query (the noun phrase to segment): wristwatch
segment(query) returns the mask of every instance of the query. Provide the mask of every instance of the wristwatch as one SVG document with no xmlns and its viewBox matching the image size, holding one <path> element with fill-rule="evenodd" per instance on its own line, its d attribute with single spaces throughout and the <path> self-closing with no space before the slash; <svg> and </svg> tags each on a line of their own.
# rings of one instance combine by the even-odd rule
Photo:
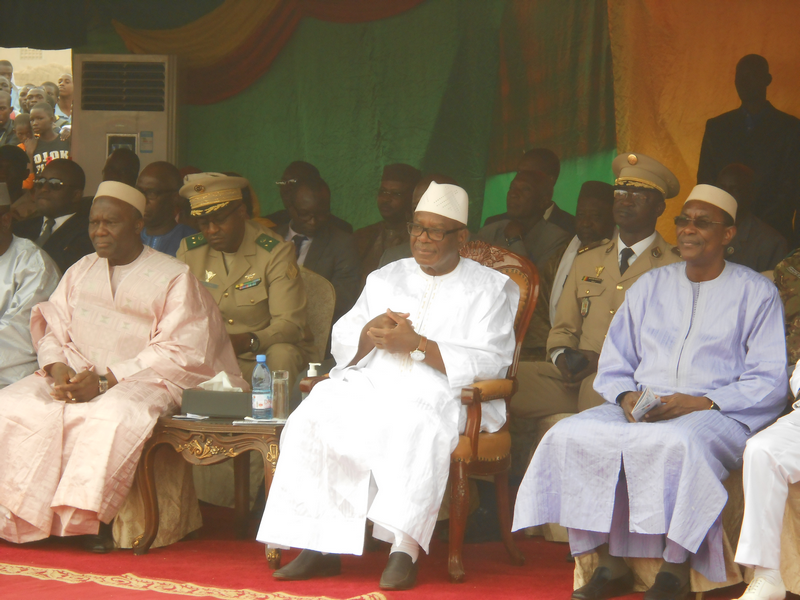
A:
<svg viewBox="0 0 800 600">
<path fill-rule="evenodd" d="M 103 394 L 107 392 L 108 390 L 108 379 L 104 376 L 100 375 L 102 376 L 99 376 L 98 385 L 98 392 L 99 394 Z"/>
<path fill-rule="evenodd" d="M 260 347 L 260 341 L 258 337 L 254 334 L 250 332 L 250 339 L 249 348 L 250 352 L 256 354 Z"/>
<path fill-rule="evenodd" d="M 426 356 L 427 338 L 424 336 L 420 336 L 420 340 L 418 346 L 415 350 L 410 353 L 410 358 L 415 361 L 419 362 L 424 361 Z"/>
</svg>

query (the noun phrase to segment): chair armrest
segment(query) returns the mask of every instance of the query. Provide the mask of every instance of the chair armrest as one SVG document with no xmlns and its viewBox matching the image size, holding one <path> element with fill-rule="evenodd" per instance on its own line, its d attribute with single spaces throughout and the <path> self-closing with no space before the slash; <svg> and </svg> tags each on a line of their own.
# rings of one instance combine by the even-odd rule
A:
<svg viewBox="0 0 800 600">
<path fill-rule="evenodd" d="M 463 388 L 461 394 L 461 404 L 468 405 L 484 402 L 497 399 L 506 399 L 512 396 L 516 391 L 517 387 L 517 383 L 516 379 L 499 379 L 495 380 L 484 380 Z"/>
<path fill-rule="evenodd" d="M 497 399 L 503 399 L 508 400 L 517 391 L 517 382 L 515 378 L 510 379 L 484 380 L 462 388 L 461 399 L 462 404 L 467 406 L 467 415 L 464 435 L 470 438 L 473 460 L 477 460 L 480 427 L 482 418 L 482 403 Z"/>
<path fill-rule="evenodd" d="M 299 385 L 300 391 L 304 393 L 310 393 L 314 386 L 319 383 L 329 378 L 329 375 L 321 375 L 323 376 L 311 377 L 307 377 L 302 379 Z"/>
</svg>

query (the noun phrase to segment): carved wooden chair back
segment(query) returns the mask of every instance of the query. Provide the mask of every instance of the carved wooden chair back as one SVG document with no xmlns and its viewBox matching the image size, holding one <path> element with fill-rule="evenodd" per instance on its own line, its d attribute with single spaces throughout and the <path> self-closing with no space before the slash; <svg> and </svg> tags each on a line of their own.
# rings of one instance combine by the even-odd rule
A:
<svg viewBox="0 0 800 600">
<path fill-rule="evenodd" d="M 537 269 L 529 260 L 507 249 L 498 247 L 476 239 L 466 244 L 459 252 L 462 257 L 469 258 L 483 265 L 499 271 L 510 277 L 520 287 L 520 296 L 519 305 L 515 319 L 515 329 L 516 343 L 513 361 L 507 372 L 507 378 L 515 378 L 516 374 L 524 336 L 526 332 L 538 299 L 539 291 L 539 278 Z"/>
</svg>

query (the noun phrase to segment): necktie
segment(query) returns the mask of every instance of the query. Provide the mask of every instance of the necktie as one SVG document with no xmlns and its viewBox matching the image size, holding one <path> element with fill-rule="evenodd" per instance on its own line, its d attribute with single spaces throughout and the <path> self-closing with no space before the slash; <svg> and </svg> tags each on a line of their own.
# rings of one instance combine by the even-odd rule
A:
<svg viewBox="0 0 800 600">
<path fill-rule="evenodd" d="M 296 258 L 299 258 L 301 250 L 302 245 L 308 238 L 305 236 L 300 235 L 296 235 L 291 239 L 295 245 L 296 251 Z"/>
<path fill-rule="evenodd" d="M 44 227 L 39 237 L 37 238 L 36 243 L 39 247 L 43 247 L 43 246 L 48 240 L 51 236 L 55 222 L 53 218 L 46 218 L 44 223 Z"/>
<path fill-rule="evenodd" d="M 629 266 L 629 260 L 635 253 L 631 248 L 627 247 L 621 250 L 620 255 L 620 273 L 621 275 L 625 273 Z"/>
</svg>

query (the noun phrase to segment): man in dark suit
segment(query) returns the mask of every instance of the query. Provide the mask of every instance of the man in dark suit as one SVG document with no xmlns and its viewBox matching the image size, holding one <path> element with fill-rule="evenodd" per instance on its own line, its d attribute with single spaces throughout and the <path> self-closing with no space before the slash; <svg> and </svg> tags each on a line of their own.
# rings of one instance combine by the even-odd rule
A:
<svg viewBox="0 0 800 600">
<path fill-rule="evenodd" d="M 750 211 L 756 216 L 780 232 L 788 241 L 791 249 L 800 243 L 798 232 L 800 223 L 793 224 L 793 215 L 800 205 L 800 119 L 774 108 L 766 97 L 767 88 L 772 81 L 767 60 L 758 55 L 752 54 L 742 58 L 736 66 L 735 87 L 743 104 L 738 108 L 708 120 L 702 144 L 697 177 L 698 183 L 715 185 L 722 169 L 731 163 L 741 163 L 755 171 L 755 196 Z"/>
<path fill-rule="evenodd" d="M 63 273 L 83 256 L 95 252 L 88 233 L 88 224 L 89 214 L 88 207 L 81 201 L 85 182 L 85 175 L 79 164 L 67 159 L 57 159 L 50 162 L 45 168 L 40 178 L 35 181 L 35 194 L 37 210 L 41 217 L 15 223 L 14 234 L 34 241 L 49 254 Z"/>
<path fill-rule="evenodd" d="M 361 290 L 360 279 L 360 265 L 354 236 L 333 225 L 330 212 L 330 191 L 326 183 L 318 178 L 300 182 L 294 186 L 293 193 L 288 205 L 288 211 L 291 217 L 290 222 L 279 226 L 275 229 L 287 241 L 292 241 L 295 245 L 298 264 L 324 277 L 333 284 L 336 295 L 334 314 L 334 322 L 353 306 Z"/>
<path fill-rule="evenodd" d="M 275 183 L 279 186 L 279 191 L 282 202 L 285 208 L 268 215 L 266 218 L 270 220 L 278 226 L 284 226 L 288 224 L 291 218 L 288 208 L 297 185 L 304 180 L 319 179 L 321 178 L 319 171 L 314 165 L 304 161 L 294 161 L 287 166 L 283 173 L 281 180 Z M 353 228 L 351 224 L 334 215 L 330 215 L 330 220 L 335 226 L 348 233 L 353 233 Z"/>
<path fill-rule="evenodd" d="M 550 180 L 554 188 L 560 175 L 560 161 L 558 157 L 553 151 L 546 148 L 535 148 L 524 152 L 518 168 L 518 172 L 527 171 L 538 171 L 545 174 Z M 550 223 L 557 226 L 566 231 L 571 235 L 575 235 L 575 217 L 558 206 L 555 202 L 551 200 L 545 212 L 544 219 Z M 485 222 L 484 226 L 509 218 L 507 213 L 488 217 Z"/>
</svg>

